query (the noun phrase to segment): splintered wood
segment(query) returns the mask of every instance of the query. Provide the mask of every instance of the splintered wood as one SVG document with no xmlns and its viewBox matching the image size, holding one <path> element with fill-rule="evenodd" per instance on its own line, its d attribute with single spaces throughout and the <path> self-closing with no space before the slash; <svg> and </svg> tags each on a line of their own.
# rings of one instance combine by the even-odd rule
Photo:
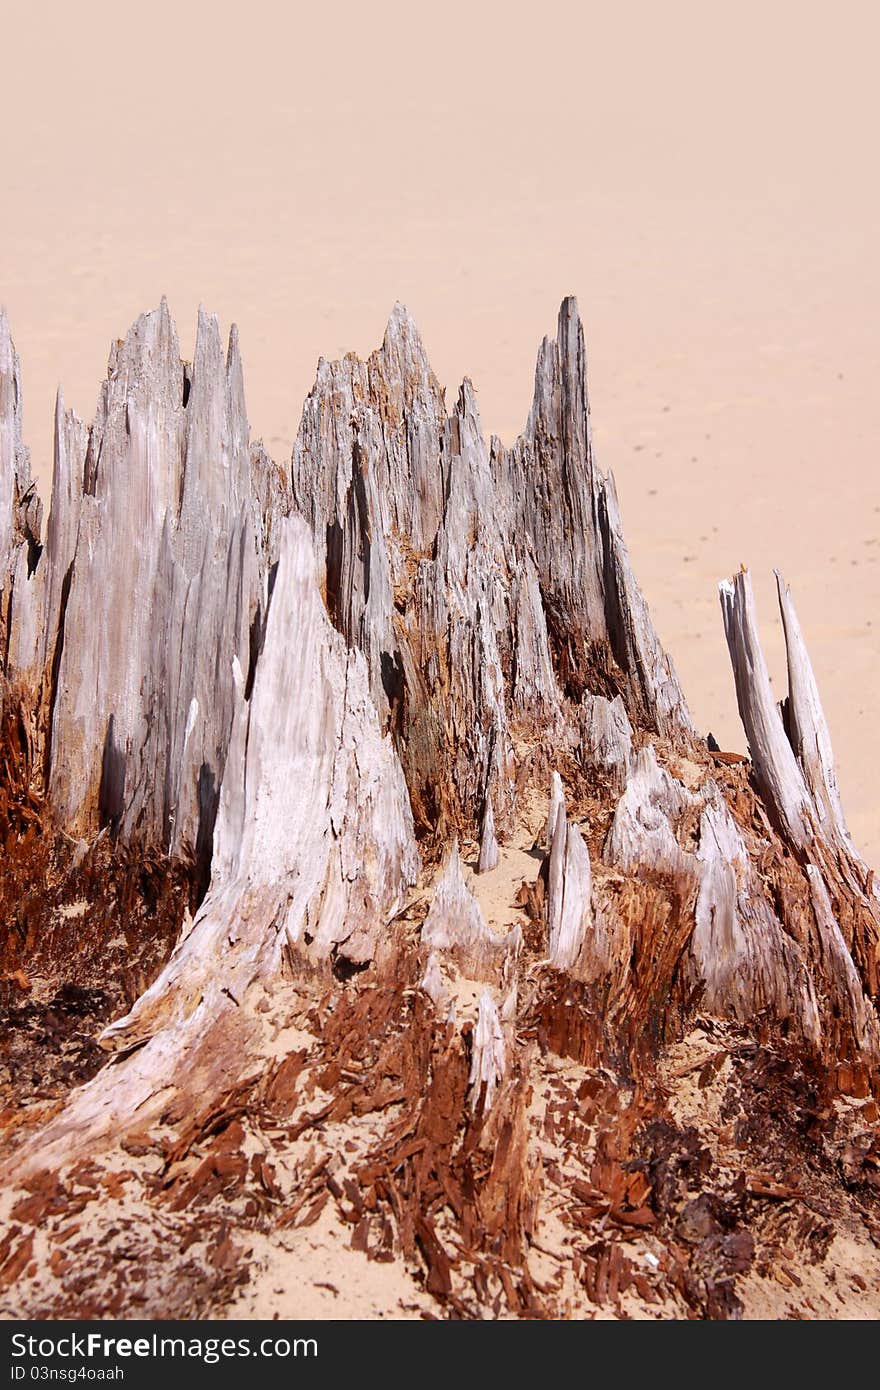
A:
<svg viewBox="0 0 880 1390">
<path fill-rule="evenodd" d="M 583 330 L 572 298 L 539 351 L 528 425 L 511 449 L 485 437 L 469 380 L 449 411 L 410 314 L 398 305 L 373 356 L 320 363 L 286 470 L 250 439 L 237 330 L 224 353 L 216 320 L 200 312 L 193 363 L 182 362 L 168 305 L 142 316 L 114 347 L 90 429 L 56 400 L 52 504 L 45 533 L 24 439 L 20 373 L 7 318 L 0 313 L 0 869 L 3 1146 L 11 1212 L 0 1246 L 0 1307 L 17 1317 L 202 1316 L 233 1308 L 258 1261 L 280 1250 L 299 1258 L 320 1238 L 357 1259 L 399 1265 L 440 1316 L 738 1317 L 784 1289 L 790 1314 L 835 1315 L 825 1260 L 844 1226 L 862 1253 L 858 1309 L 877 1309 L 880 888 L 847 834 L 818 687 L 789 588 L 778 576 L 790 691 L 780 707 L 772 696 L 747 572 L 721 585 L 722 612 L 749 758 L 700 739 L 630 566 L 613 479 L 599 472 L 592 450 Z"/>
</svg>

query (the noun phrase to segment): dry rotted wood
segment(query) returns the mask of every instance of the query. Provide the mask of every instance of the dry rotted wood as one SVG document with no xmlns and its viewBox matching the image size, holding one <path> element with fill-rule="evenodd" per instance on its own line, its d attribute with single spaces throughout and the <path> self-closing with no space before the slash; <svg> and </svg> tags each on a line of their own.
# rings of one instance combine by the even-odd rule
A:
<svg viewBox="0 0 880 1390">
<path fill-rule="evenodd" d="M 778 582 L 789 657 L 789 698 L 781 715 L 771 695 L 746 574 L 721 589 L 724 618 L 754 777 L 702 749 L 671 662 L 659 642 L 626 552 L 614 482 L 598 471 L 592 449 L 583 334 L 575 302 L 567 299 L 539 353 L 529 422 L 512 449 L 484 437 L 474 388 L 466 379 L 450 412 L 409 313 L 396 307 L 378 353 L 319 365 L 286 474 L 250 439 L 236 331 L 224 356 L 216 320 L 200 313 L 194 364 L 183 363 L 167 305 L 142 317 L 115 348 L 90 431 L 57 401 L 52 505 L 45 546 L 23 441 L 19 372 L 5 317 L 0 317 L 0 571 L 6 728 L 17 725 L 16 831 L 38 808 L 86 846 L 97 832 L 192 868 L 199 907 L 158 978 L 101 1038 L 116 1057 L 39 1137 L 41 1161 L 61 1159 L 162 1118 L 186 1131 L 195 1114 L 265 1065 L 267 1011 L 285 960 L 298 979 L 319 973 L 341 1013 L 351 965 L 392 969 L 411 953 L 408 999 L 426 1028 L 446 1027 L 444 1051 L 412 1036 L 407 1067 L 374 1058 L 376 1084 L 323 1100 L 297 1121 L 304 1133 L 336 1117 L 399 1105 L 414 1084 L 437 1089 L 423 1124 L 441 1128 L 441 1102 L 461 1106 L 469 1083 L 473 1124 L 507 1126 L 483 1226 L 502 1232 L 504 1200 L 524 1204 L 526 1038 L 587 1062 L 623 1057 L 635 1072 L 702 1008 L 737 1025 L 781 1028 L 807 1058 L 869 1077 L 880 1055 L 876 1009 L 880 898 L 845 829 L 818 690 L 788 590 Z M 528 892 L 532 925 L 493 931 L 464 876 L 455 834 L 480 841 L 479 872 L 503 863 L 513 830 L 537 833 L 531 807 L 553 767 L 545 862 Z M 422 1130 L 396 1136 L 415 1187 L 395 1199 L 407 1241 L 428 1251 L 431 1278 L 450 1296 L 452 1269 L 419 1182 L 452 1183 L 450 1175 L 418 1167 L 431 1146 Z M 446 855 L 417 939 L 410 891 L 421 870 L 415 835 Z M 608 1204 L 622 1226 L 647 1220 L 640 1205 Z M 447 1117 L 449 1154 L 460 1116 Z"/>
<path fill-rule="evenodd" d="M 285 948 L 321 959 L 341 951 L 356 960 L 371 957 L 378 934 L 399 909 L 420 868 L 406 788 L 390 740 L 380 733 L 361 654 L 349 651 L 328 620 L 315 580 L 313 553 L 305 524 L 297 518 L 285 524 L 261 659 L 250 700 L 246 700 L 242 670 L 234 671 L 237 704 L 215 834 L 211 887 L 199 911 L 162 973 L 126 1017 L 106 1028 L 100 1041 L 109 1050 L 129 1055 L 81 1091 L 45 1135 L 30 1162 L 120 1135 L 136 1120 L 141 1127 L 161 1111 L 182 1115 L 246 1072 L 260 1054 L 260 1017 L 248 993 L 276 980 Z"/>
</svg>

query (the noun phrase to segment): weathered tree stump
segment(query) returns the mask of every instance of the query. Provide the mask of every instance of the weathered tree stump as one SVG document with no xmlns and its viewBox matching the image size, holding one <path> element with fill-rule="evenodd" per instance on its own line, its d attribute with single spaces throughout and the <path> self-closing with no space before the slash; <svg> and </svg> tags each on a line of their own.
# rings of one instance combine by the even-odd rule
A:
<svg viewBox="0 0 880 1390">
<path fill-rule="evenodd" d="M 438 1035 L 413 1054 L 461 1104 L 467 1086 L 472 1123 L 503 1125 L 518 1168 L 495 1175 L 526 1225 L 527 1145 L 522 1117 L 532 1038 L 639 1072 L 700 1008 L 718 1019 L 779 1030 L 814 1067 L 877 1070 L 880 897 L 844 826 L 828 728 L 789 590 L 779 579 L 790 688 L 781 711 L 772 698 L 746 572 L 721 586 L 723 617 L 751 764 L 720 764 L 698 735 L 629 564 L 613 480 L 599 471 L 592 451 L 583 332 L 573 299 L 539 352 L 529 422 L 512 449 L 484 439 L 473 386 L 466 380 L 449 412 L 410 315 L 396 307 L 379 352 L 319 365 L 287 473 L 250 440 L 236 331 L 223 354 L 216 320 L 200 313 L 194 363 L 182 362 L 167 305 L 141 318 L 115 347 L 89 431 L 57 399 L 52 500 L 45 540 L 24 442 L 18 366 L 5 316 L 0 316 L 0 620 L 4 708 L 25 730 L 28 788 L 50 822 L 88 847 L 96 836 L 188 866 L 197 907 L 160 975 L 100 1040 L 116 1056 L 14 1157 L 19 1172 L 66 1161 L 148 1125 L 173 1124 L 266 1065 L 266 1032 L 280 979 L 319 979 L 342 999 L 353 970 L 400 971 Z M 512 836 L 536 835 L 545 854 L 527 894 L 542 942 L 529 944 L 511 898 L 493 928 L 464 877 L 456 837 L 479 844 L 478 870 L 501 883 Z M 545 831 L 530 808 L 545 801 L 553 768 Z"/>
</svg>

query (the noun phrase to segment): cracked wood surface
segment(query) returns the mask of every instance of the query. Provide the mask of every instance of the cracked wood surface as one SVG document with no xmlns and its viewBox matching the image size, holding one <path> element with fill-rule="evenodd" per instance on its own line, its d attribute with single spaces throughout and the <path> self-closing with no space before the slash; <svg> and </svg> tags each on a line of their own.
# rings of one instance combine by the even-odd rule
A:
<svg viewBox="0 0 880 1390">
<path fill-rule="evenodd" d="M 367 360 L 321 361 L 286 472 L 250 439 L 237 333 L 223 353 L 216 320 L 200 312 L 194 362 L 182 363 L 167 304 L 141 318 L 115 347 L 90 430 L 57 401 L 53 498 L 44 546 L 23 436 L 17 362 L 5 318 L 0 318 L 0 540 L 5 704 L 28 747 L 28 793 L 67 836 L 162 852 L 191 871 L 199 905 L 165 967 L 127 1015 L 104 1030 L 103 1043 L 120 1056 L 76 1095 L 30 1151 L 29 1162 L 113 1139 L 146 1116 L 181 1124 L 195 1103 L 259 1067 L 273 989 L 284 976 L 316 972 L 341 992 L 349 970 L 384 968 L 414 949 L 423 991 L 469 1053 L 471 1104 L 481 1115 L 527 1075 L 526 1013 L 580 1055 L 638 1070 L 702 1008 L 735 1024 L 780 1027 L 821 1065 L 878 1068 L 878 900 L 872 877 L 846 834 L 818 690 L 788 589 L 778 581 L 789 660 L 789 697 L 781 712 L 772 698 L 747 573 L 722 586 L 723 616 L 751 764 L 725 765 L 699 738 L 630 566 L 612 477 L 602 476 L 592 450 L 583 333 L 575 302 L 568 298 L 538 355 L 533 402 L 524 433 L 511 449 L 484 438 L 473 386 L 465 380 L 450 412 L 407 310 L 395 308 L 381 348 Z M 489 891 L 528 826 L 536 876 L 521 885 L 528 912 L 490 926 L 475 894 Z M 474 851 L 481 889 L 466 882 L 456 835 Z"/>
</svg>

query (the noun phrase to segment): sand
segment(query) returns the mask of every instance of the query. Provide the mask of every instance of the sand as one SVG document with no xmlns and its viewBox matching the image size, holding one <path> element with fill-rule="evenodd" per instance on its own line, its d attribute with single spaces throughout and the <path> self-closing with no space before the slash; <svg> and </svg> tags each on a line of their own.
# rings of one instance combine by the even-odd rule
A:
<svg viewBox="0 0 880 1390">
<path fill-rule="evenodd" d="M 871 175 L 880 98 L 873 72 L 880 22 L 876 7 L 854 2 L 832 17 L 824 6 L 741 4 L 729 19 L 699 4 L 557 4 L 542 8 L 449 0 L 439 10 L 392 4 L 304 7 L 155 4 L 149 15 L 89 0 L 51 16 L 21 5 L 4 24 L 7 143 L 3 177 L 0 288 L 23 362 L 26 432 L 46 491 L 55 387 L 91 419 L 109 341 L 166 292 L 189 347 L 199 301 L 241 328 L 251 423 L 277 458 L 286 459 L 318 356 L 374 347 L 395 298 L 406 302 L 420 323 L 434 366 L 452 396 L 464 372 L 477 383 L 486 427 L 512 440 L 527 415 L 535 351 L 565 292 L 578 294 L 588 333 L 595 437 L 601 463 L 618 477 L 626 535 L 662 637 L 673 653 L 698 722 L 730 747 L 742 747 L 714 585 L 743 561 L 753 566 L 777 688 L 782 688 L 780 627 L 773 613 L 770 568 L 780 565 L 794 589 L 831 723 L 852 832 L 869 857 L 879 857 L 880 501 L 874 483 L 880 424 L 874 401 L 879 356 L 878 187 Z"/>
</svg>

